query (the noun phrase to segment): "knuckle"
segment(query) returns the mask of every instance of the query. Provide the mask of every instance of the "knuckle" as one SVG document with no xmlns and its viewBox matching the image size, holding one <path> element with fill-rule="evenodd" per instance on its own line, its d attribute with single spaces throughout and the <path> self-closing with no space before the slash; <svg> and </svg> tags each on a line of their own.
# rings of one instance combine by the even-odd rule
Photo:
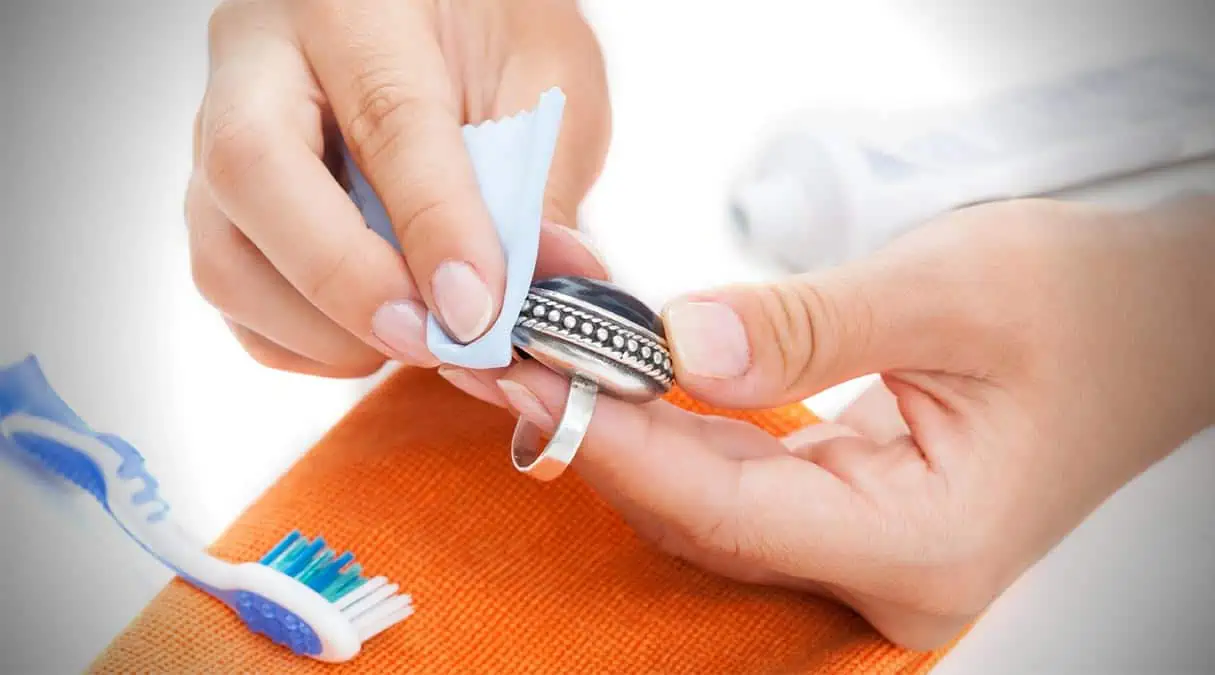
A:
<svg viewBox="0 0 1215 675">
<path fill-rule="evenodd" d="M 787 385 L 791 387 L 819 376 L 821 370 L 840 361 L 846 351 L 856 354 L 868 353 L 875 320 L 873 309 L 864 294 L 856 288 L 842 296 L 843 288 L 830 293 L 810 283 L 797 282 L 785 294 L 786 314 L 798 318 L 802 330 L 796 337 L 800 339 L 803 346 L 800 350 L 792 350 L 792 358 L 787 363 Z"/>
<path fill-rule="evenodd" d="M 283 8 L 305 29 L 314 31 L 322 28 L 339 26 L 343 28 L 349 27 L 349 19 L 344 16 L 344 11 L 351 3 L 345 0 L 290 0 L 281 4 Z"/>
<path fill-rule="evenodd" d="M 222 311 L 231 311 L 238 294 L 231 281 L 231 276 L 221 258 L 211 254 L 204 249 L 193 248 L 190 257 L 192 279 L 196 288 L 204 300 L 213 307 Z"/>
<path fill-rule="evenodd" d="M 784 519 L 779 512 L 782 508 L 772 497 L 771 482 L 765 473 L 755 470 L 755 465 L 740 464 L 736 469 L 736 478 L 733 482 L 732 507 L 727 510 L 733 522 L 722 542 L 735 557 L 758 569 L 776 569 L 791 570 L 801 566 L 796 541 L 787 536 L 787 530 L 772 525 Z"/>
<path fill-rule="evenodd" d="M 259 8 L 266 4 L 266 0 L 224 0 L 216 5 L 208 20 L 207 29 L 208 48 L 213 59 L 223 53 L 223 43 L 229 38 L 245 30 L 250 23 L 251 17 L 258 12 Z"/>
<path fill-rule="evenodd" d="M 847 481 L 851 484 L 861 484 L 868 482 L 861 479 L 872 467 L 872 458 L 869 453 L 863 450 L 858 452 L 857 443 L 849 442 L 853 439 L 842 438 L 819 444 L 813 451 L 813 462 L 827 471 Z"/>
<path fill-rule="evenodd" d="M 190 263 L 192 280 L 196 288 L 205 301 L 214 308 L 229 313 L 235 310 L 244 294 L 229 261 L 231 260 L 222 241 L 230 238 L 232 233 L 228 232 L 221 233 L 209 232 L 205 236 L 192 232 L 190 248 Z"/>
<path fill-rule="evenodd" d="M 400 83 L 401 78 L 395 68 L 368 67 L 355 76 L 355 88 L 358 92 L 355 111 L 347 126 L 347 136 L 357 160 L 372 165 L 380 157 L 399 145 L 405 132 L 417 118 L 425 102 Z"/>
<path fill-rule="evenodd" d="M 202 180 L 196 168 L 189 178 L 182 205 L 183 210 L 182 215 L 188 232 L 194 232 L 202 227 L 203 193 Z M 190 240 L 191 246 L 194 240 Z"/>
<path fill-rule="evenodd" d="M 643 538 L 650 541 L 657 550 L 667 555 L 675 557 L 682 557 L 688 548 L 684 541 L 674 529 L 664 524 L 649 526 L 634 524 L 633 528 Z"/>
<path fill-rule="evenodd" d="M 785 389 L 791 388 L 808 375 L 813 363 L 821 359 L 821 348 L 817 340 L 820 332 L 829 328 L 823 325 L 826 301 L 813 287 L 807 284 L 778 284 L 762 287 L 758 299 L 762 310 L 761 315 L 774 348 L 773 357 L 776 361 L 776 367 L 782 379 L 777 385 Z"/>
<path fill-rule="evenodd" d="M 317 306 L 327 306 L 326 298 L 331 297 L 342 298 L 344 294 L 348 303 L 350 298 L 350 293 L 343 291 L 350 287 L 350 276 L 355 262 L 352 249 L 348 247 L 343 250 L 335 252 L 328 264 L 317 266 L 302 283 L 301 291 L 305 297 L 310 299 Z"/>
<path fill-rule="evenodd" d="M 696 548 L 706 550 L 714 554 L 738 557 L 742 552 L 742 543 L 729 515 L 720 512 L 701 518 L 688 518 L 674 524 L 679 536 L 693 543 Z"/>
<path fill-rule="evenodd" d="M 692 549 L 704 552 L 714 558 L 728 560 L 745 568 L 762 569 L 789 569 L 797 566 L 797 557 L 790 544 L 765 532 L 763 528 L 748 527 L 749 520 L 736 511 L 723 509 L 710 517 L 703 518 L 681 524 L 678 535 L 693 544 Z"/>
<path fill-rule="evenodd" d="M 403 245 L 415 234 L 420 234 L 419 239 L 429 239 L 431 231 L 445 231 L 444 223 L 456 222 L 457 214 L 453 213 L 455 206 L 452 200 L 448 199 L 437 189 L 417 188 L 411 199 L 404 200 L 393 212 L 397 214 L 398 230 Z"/>
<path fill-rule="evenodd" d="M 727 487 L 719 499 L 714 500 L 715 507 L 688 513 L 676 524 L 679 534 L 697 548 L 713 555 L 735 560 L 763 560 L 762 555 L 767 548 L 756 536 L 747 534 L 749 528 L 743 526 L 745 515 L 742 508 L 744 471 L 741 464 L 734 468 L 734 477 L 726 482 Z"/>
<path fill-rule="evenodd" d="M 268 154 L 267 131 L 269 127 L 262 116 L 235 105 L 229 105 L 212 116 L 207 129 L 202 156 L 203 170 L 209 184 L 215 190 L 226 192 L 237 188 L 248 174 L 263 162 Z"/>
<path fill-rule="evenodd" d="M 719 508 L 707 509 L 693 509 L 663 510 L 656 513 L 657 525 L 648 533 L 655 537 L 655 543 L 660 549 L 673 554 L 681 550 L 701 550 L 711 554 L 738 553 L 738 542 L 734 538 L 738 530 L 734 525 L 728 496 L 716 502 Z M 658 427 L 653 418 L 647 416 L 638 436 L 639 446 L 647 448 L 659 448 Z"/>
<path fill-rule="evenodd" d="M 215 7 L 208 21 L 208 35 L 212 38 L 223 33 L 231 26 L 235 24 L 248 0 L 224 0 Z"/>
<path fill-rule="evenodd" d="M 787 541 L 764 534 L 760 532 L 756 532 L 736 537 L 735 541 L 731 542 L 734 557 L 741 560 L 758 569 L 795 569 L 800 567 L 800 561 L 791 544 Z"/>
</svg>

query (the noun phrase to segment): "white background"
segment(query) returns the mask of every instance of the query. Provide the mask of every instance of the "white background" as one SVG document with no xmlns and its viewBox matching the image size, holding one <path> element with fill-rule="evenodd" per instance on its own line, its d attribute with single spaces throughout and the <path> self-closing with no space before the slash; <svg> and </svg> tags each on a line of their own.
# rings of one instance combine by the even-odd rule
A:
<svg viewBox="0 0 1215 675">
<path fill-rule="evenodd" d="M 9 262 L 0 273 L 0 362 L 36 352 L 56 387 L 92 425 L 121 434 L 142 450 L 185 526 L 211 539 L 362 395 L 371 383 L 330 382 L 271 372 L 247 360 L 191 286 L 180 206 L 190 163 L 190 123 L 206 78 L 205 28 L 211 2 L 31 3 L 0 21 L 0 192 L 0 248 Z M 585 208 L 585 221 L 620 281 L 655 305 L 684 289 L 773 276 L 768 266 L 742 257 L 727 232 L 723 199 L 728 178 L 771 121 L 799 108 L 907 110 L 957 102 L 1054 74 L 1173 44 L 1210 52 L 1215 3 L 1031 2 L 657 2 L 597 0 L 585 3 L 608 56 L 615 111 L 614 143 L 606 172 Z M 941 672 L 1211 672 L 1215 662 L 1215 440 L 1207 434 L 1125 489 L 1008 592 L 940 668 Z M 23 519 L 0 579 L 0 672 L 67 672 L 81 669 L 170 578 L 85 503 L 61 500 L 12 469 L 0 469 L 0 508 Z M 1087 191 L 1084 198 L 1138 204 L 1182 186 L 1212 186 L 1215 172 L 1206 164 Z M 33 588 L 55 602 L 19 607 L 12 601 L 32 597 Z M 844 399 L 830 394 L 816 401 L 826 411 Z M 53 649 L 44 649 L 48 634 L 69 636 Z"/>
</svg>

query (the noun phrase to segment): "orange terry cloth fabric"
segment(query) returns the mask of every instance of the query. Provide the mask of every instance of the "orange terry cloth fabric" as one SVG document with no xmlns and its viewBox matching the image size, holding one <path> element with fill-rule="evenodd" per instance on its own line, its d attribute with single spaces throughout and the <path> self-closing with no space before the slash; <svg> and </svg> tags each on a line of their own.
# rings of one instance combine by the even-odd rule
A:
<svg viewBox="0 0 1215 675">
<path fill-rule="evenodd" d="M 748 586 L 721 579 L 661 554 L 642 541 L 572 472 L 544 485 L 514 472 L 507 453 L 514 420 L 505 412 L 465 396 L 430 371 L 401 370 L 373 392 L 239 518 L 211 550 L 232 561 L 256 561 L 291 529 L 325 537 L 335 549 L 353 551 L 370 574 L 387 576 L 415 596 L 416 614 L 363 646 L 363 652 L 347 664 L 324 664 L 297 656 L 250 632 L 225 606 L 175 579 L 92 665 L 96 673 L 687 673 L 696 675 L 782 673 L 924 673 L 943 655 L 905 651 L 881 639 L 860 617 L 835 604 L 792 592 Z M 781 436 L 817 420 L 802 406 L 731 415 Z M 676 392 L 669 399 L 695 411 L 712 412 Z"/>
</svg>

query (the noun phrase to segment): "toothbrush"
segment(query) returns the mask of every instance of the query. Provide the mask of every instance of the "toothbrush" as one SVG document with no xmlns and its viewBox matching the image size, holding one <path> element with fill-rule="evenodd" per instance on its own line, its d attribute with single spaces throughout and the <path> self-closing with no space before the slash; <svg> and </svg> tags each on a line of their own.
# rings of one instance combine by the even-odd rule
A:
<svg viewBox="0 0 1215 675">
<path fill-rule="evenodd" d="M 157 494 L 158 483 L 145 468 L 143 458 L 135 448 L 115 435 L 93 433 L 52 390 L 34 357 L 0 371 L 0 437 L 42 466 L 89 493 L 133 540 L 186 581 L 219 600 L 235 611 L 251 630 L 292 651 L 325 662 L 345 662 L 357 655 L 364 643 L 413 614 L 412 599 L 384 577 L 366 578 L 350 552 L 337 556 L 320 537 L 310 540 L 297 532 L 289 533 L 257 563 L 231 563 L 211 556 L 170 518 L 168 503 Z"/>
</svg>

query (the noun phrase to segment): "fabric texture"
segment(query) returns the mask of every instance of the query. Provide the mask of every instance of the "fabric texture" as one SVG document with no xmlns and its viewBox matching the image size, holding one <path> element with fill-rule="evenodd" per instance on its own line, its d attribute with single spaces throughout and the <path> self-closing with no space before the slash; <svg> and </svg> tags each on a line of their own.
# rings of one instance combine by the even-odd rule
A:
<svg viewBox="0 0 1215 675">
<path fill-rule="evenodd" d="M 694 673 L 924 673 L 943 655 L 905 651 L 885 641 L 854 613 L 830 602 L 787 591 L 743 585 L 716 577 L 658 552 L 637 537 L 573 472 L 545 485 L 515 473 L 507 453 L 514 420 L 505 412 L 465 396 L 432 372 L 403 369 L 366 398 L 236 521 L 211 548 L 216 555 L 235 561 L 256 560 L 290 529 L 323 536 L 336 548 L 353 550 L 370 575 L 384 574 L 415 596 L 417 614 L 364 645 L 362 653 L 348 664 L 324 664 L 296 656 L 249 632 L 226 607 L 175 579 L 94 662 L 95 673 Z M 668 399 L 685 408 L 747 420 L 779 436 L 817 421 L 803 406 L 749 413 L 712 411 L 676 391 Z"/>
</svg>

